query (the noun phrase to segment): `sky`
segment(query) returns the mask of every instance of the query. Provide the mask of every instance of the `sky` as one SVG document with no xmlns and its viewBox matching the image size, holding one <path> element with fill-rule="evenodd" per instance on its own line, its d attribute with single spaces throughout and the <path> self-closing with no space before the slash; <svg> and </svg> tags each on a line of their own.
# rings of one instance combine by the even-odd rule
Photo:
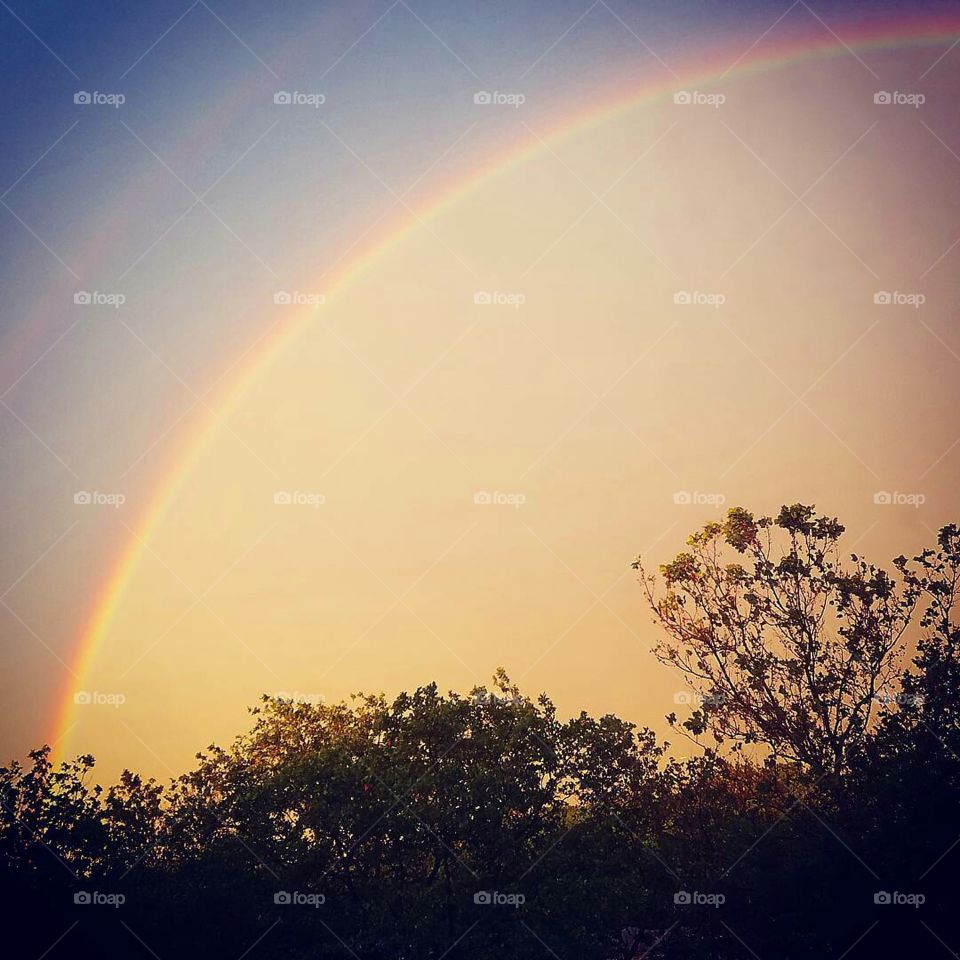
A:
<svg viewBox="0 0 960 960">
<path fill-rule="evenodd" d="M 262 692 L 335 702 L 357 691 L 393 693 L 430 681 L 465 692 L 502 666 L 527 691 L 549 691 L 562 711 L 614 712 L 665 734 L 664 718 L 689 691 L 649 653 L 657 637 L 629 562 L 669 560 L 692 530 L 736 504 L 769 513 L 785 502 L 810 502 L 847 524 L 847 546 L 883 562 L 921 548 L 958 515 L 957 261 L 960 256 L 960 19 L 946 4 L 806 3 L 299 3 L 11 4 L 3 0 L 0 36 L 0 284 L 0 431 L 4 548 L 0 562 L 1 751 L 6 758 L 50 742 L 60 757 L 92 751 L 107 779 L 127 765 L 162 778 L 185 770 L 196 750 L 239 733 Z"/>
</svg>

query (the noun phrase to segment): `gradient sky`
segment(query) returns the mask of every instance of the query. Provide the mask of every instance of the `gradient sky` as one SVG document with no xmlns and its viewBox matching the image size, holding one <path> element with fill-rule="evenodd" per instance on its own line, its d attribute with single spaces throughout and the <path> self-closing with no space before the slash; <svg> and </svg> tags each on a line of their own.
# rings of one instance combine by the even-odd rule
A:
<svg viewBox="0 0 960 960">
<path fill-rule="evenodd" d="M 960 197 L 959 24 L 946 5 L 812 4 L 286 4 L 183 4 L 1 7 L 0 178 L 3 307 L 0 424 L 3 454 L 2 659 L 5 757 L 57 738 L 60 752 L 94 751 L 108 777 L 126 763 L 161 777 L 183 769 L 196 749 L 239 731 L 258 693 L 284 691 L 335 700 L 357 690 L 392 692 L 430 680 L 464 691 L 503 665 L 525 688 L 552 692 L 563 710 L 614 711 L 660 730 L 683 685 L 648 654 L 655 636 L 628 563 L 636 553 L 666 560 L 694 527 L 736 502 L 769 512 L 785 501 L 811 501 L 848 523 L 850 546 L 884 561 L 930 542 L 938 525 L 956 518 Z M 322 107 L 274 104 L 278 90 L 325 95 Z M 123 106 L 74 104 L 75 92 L 123 93 Z M 473 103 L 478 90 L 524 95 L 523 105 Z M 878 91 L 924 96 L 923 105 L 874 103 Z M 123 305 L 74 303 L 78 291 L 124 296 Z M 78 491 L 124 496 L 123 505 L 74 503 Z M 676 91 L 724 97 L 722 105 L 675 103 Z M 275 303 L 280 292 L 323 305 Z"/>
</svg>

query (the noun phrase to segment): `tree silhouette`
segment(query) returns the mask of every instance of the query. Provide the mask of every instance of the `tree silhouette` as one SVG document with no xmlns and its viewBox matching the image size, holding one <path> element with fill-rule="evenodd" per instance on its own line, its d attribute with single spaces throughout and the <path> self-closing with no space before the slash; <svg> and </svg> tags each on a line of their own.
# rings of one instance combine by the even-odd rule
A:
<svg viewBox="0 0 960 960">
<path fill-rule="evenodd" d="M 667 633 L 658 655 L 687 672 L 706 698 L 684 728 L 694 737 L 707 730 L 736 747 L 679 760 L 649 732 L 612 715 L 562 718 L 548 696 L 529 697 L 499 670 L 491 687 L 443 695 L 433 683 L 394 697 L 362 695 L 330 706 L 266 697 L 252 711 L 252 726 L 231 744 L 206 748 L 192 769 L 165 787 L 128 772 L 106 791 L 94 783 L 92 756 L 52 765 L 47 747 L 0 770 L 0 898 L 11 917 L 3 946 L 32 957 L 130 955 L 235 960 L 403 960 L 556 958 L 678 960 L 750 956 L 800 959 L 915 955 L 919 939 L 936 951 L 960 938 L 954 896 L 960 792 L 958 587 L 960 583 L 960 532 L 944 526 L 935 547 L 894 563 L 897 580 L 859 558 L 839 561 L 840 523 L 796 505 L 760 519 L 739 508 L 691 537 L 688 551 L 663 567 L 666 595 L 646 573 L 643 582 Z M 917 653 L 906 671 L 895 677 L 904 630 L 919 606 Z"/>
<path fill-rule="evenodd" d="M 838 776 L 844 771 L 850 751 L 862 743 L 878 710 L 878 697 L 897 675 L 902 638 L 911 618 L 918 590 L 914 582 L 898 583 L 883 570 L 853 555 L 847 565 L 840 561 L 838 543 L 844 529 L 837 520 L 817 515 L 812 506 L 783 507 L 777 517 L 756 517 L 740 507 L 729 510 L 726 521 L 709 523 L 687 540 L 689 549 L 660 568 L 666 592 L 657 594 L 658 583 L 639 559 L 634 563 L 652 609 L 667 635 L 654 651 L 660 660 L 682 671 L 702 696 L 702 704 L 682 726 L 696 736 L 709 729 L 718 742 L 767 746 L 771 760 L 786 759 L 804 764 L 817 774 Z"/>
</svg>

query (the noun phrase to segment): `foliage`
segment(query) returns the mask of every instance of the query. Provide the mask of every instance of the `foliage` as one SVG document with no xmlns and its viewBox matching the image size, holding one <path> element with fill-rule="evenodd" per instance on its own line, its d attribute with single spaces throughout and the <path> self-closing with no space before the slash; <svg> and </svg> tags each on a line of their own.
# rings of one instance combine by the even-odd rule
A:
<svg viewBox="0 0 960 960">
<path fill-rule="evenodd" d="M 887 572 L 854 555 L 847 564 L 840 560 L 838 543 L 844 529 L 837 520 L 817 515 L 812 506 L 783 507 L 778 516 L 757 518 L 742 508 L 730 509 L 726 521 L 709 523 L 688 539 L 688 550 L 660 568 L 666 592 L 657 595 L 657 579 L 636 562 L 647 597 L 667 636 L 654 651 L 659 660 L 681 671 L 702 695 L 702 705 L 683 725 L 695 736 L 709 730 L 718 743 L 760 744 L 767 748 L 772 763 L 782 759 L 802 763 L 818 775 L 841 775 L 850 752 L 862 743 L 877 712 L 878 696 L 896 675 L 903 637 L 916 603 L 917 587 L 912 581 L 898 583 Z"/>
<path fill-rule="evenodd" d="M 349 704 L 319 705 L 266 697 L 252 712 L 252 728 L 227 747 L 212 745 L 168 788 L 127 772 L 107 791 L 92 783 L 93 757 L 53 765 L 46 747 L 0 770 L 0 896 L 29 942 L 25 956 L 69 949 L 73 955 L 340 960 L 545 957 L 629 960 L 759 956 L 801 958 L 914 955 L 918 942 L 958 943 L 952 885 L 960 795 L 958 586 L 960 582 L 960 532 L 945 526 L 934 549 L 895 561 L 897 580 L 859 558 L 838 560 L 839 523 L 794 506 L 773 520 L 737 510 L 691 537 L 689 550 L 663 569 L 667 595 L 650 597 L 668 633 L 659 655 L 695 678 L 710 701 L 685 722 L 688 732 L 714 731 L 720 745 L 689 759 L 669 758 L 652 733 L 613 716 L 560 718 L 547 695 L 530 699 L 499 670 L 492 688 L 443 695 L 434 683 L 395 697 L 356 695 Z M 916 605 L 921 634 L 911 668 L 895 677 L 896 650 Z M 926 897 L 922 910 L 875 903 L 882 890 Z M 76 903 L 92 893 L 114 898 L 114 907 Z M 767 747 L 762 763 L 755 749 L 722 750 L 729 743 Z"/>
</svg>

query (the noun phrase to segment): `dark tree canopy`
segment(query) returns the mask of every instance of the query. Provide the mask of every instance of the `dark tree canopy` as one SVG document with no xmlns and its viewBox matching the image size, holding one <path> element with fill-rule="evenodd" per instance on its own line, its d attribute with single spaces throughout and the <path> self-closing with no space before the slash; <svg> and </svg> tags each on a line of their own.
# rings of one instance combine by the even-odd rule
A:
<svg viewBox="0 0 960 960">
<path fill-rule="evenodd" d="M 665 634 L 656 653 L 699 688 L 704 699 L 682 724 L 691 737 L 710 731 L 718 743 L 691 758 L 673 758 L 652 733 L 611 715 L 561 717 L 548 696 L 529 697 L 499 671 L 491 688 L 444 694 L 433 683 L 393 698 L 357 695 L 348 703 L 320 705 L 266 697 L 252 712 L 251 728 L 229 745 L 206 748 L 194 768 L 165 787 L 128 772 L 107 790 L 95 785 L 92 756 L 53 766 L 47 747 L 0 770 L 0 895 L 13 921 L 4 944 L 31 958 L 128 956 L 285 960 L 519 960 L 534 957 L 586 960 L 689 960 L 713 957 L 855 958 L 912 956 L 960 943 L 954 897 L 960 815 L 960 638 L 956 613 L 960 575 L 960 533 L 954 525 L 941 530 L 936 546 L 893 564 L 895 575 L 840 551 L 841 525 L 796 505 L 772 519 L 737 509 L 691 536 L 687 551 L 642 581 Z M 902 652 L 910 624 L 919 638 L 911 661 Z"/>
</svg>

